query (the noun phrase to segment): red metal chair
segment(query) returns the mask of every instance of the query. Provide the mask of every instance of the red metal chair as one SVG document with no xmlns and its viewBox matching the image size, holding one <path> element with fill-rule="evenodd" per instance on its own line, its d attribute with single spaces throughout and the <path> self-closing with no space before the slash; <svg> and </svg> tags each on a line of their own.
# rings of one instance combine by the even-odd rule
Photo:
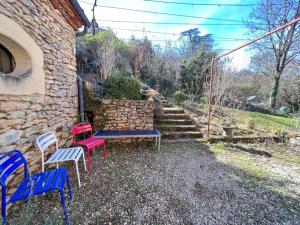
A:
<svg viewBox="0 0 300 225">
<path fill-rule="evenodd" d="M 91 124 L 87 123 L 79 123 L 81 124 L 77 124 L 72 127 L 72 145 L 75 146 L 80 146 L 87 150 L 88 155 L 87 160 L 88 158 L 88 170 L 90 173 L 91 163 L 91 158 L 93 149 L 100 146 L 103 146 L 104 156 L 104 160 L 106 160 L 106 147 L 104 139 L 98 138 L 93 137 L 92 128 Z M 90 134 L 90 137 L 84 139 L 79 141 L 76 141 L 76 140 L 77 135 L 83 134 L 87 134 L 86 133 Z"/>
</svg>

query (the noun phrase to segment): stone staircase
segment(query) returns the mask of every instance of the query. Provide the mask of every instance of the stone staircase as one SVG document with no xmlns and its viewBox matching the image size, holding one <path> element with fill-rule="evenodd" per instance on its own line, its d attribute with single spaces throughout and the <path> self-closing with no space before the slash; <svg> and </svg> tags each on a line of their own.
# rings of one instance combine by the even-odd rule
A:
<svg viewBox="0 0 300 225">
<path fill-rule="evenodd" d="M 161 132 L 163 141 L 188 141 L 202 138 L 203 136 L 201 132 L 197 128 L 194 123 L 184 111 L 182 108 L 175 107 L 167 101 L 163 101 L 163 108 L 164 114 L 159 116 L 155 117 L 155 128 Z"/>
</svg>

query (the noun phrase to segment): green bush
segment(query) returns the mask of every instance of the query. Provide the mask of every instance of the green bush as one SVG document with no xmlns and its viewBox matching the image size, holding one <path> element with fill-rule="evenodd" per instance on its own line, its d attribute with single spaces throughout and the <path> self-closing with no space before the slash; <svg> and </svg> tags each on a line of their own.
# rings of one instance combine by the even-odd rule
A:
<svg viewBox="0 0 300 225">
<path fill-rule="evenodd" d="M 199 98 L 199 104 L 208 104 L 208 98 L 209 97 L 203 96 Z"/>
<path fill-rule="evenodd" d="M 185 94 L 181 91 L 177 91 L 177 93 L 176 91 L 173 97 L 176 104 L 182 104 L 186 99 L 187 101 L 187 98 Z"/>
<path fill-rule="evenodd" d="M 111 76 L 106 79 L 104 83 L 104 91 L 105 97 L 109 98 L 120 99 L 137 100 L 141 99 L 140 91 L 141 87 L 141 84 L 136 80 L 127 76 L 117 75 L 115 76 Z"/>
</svg>

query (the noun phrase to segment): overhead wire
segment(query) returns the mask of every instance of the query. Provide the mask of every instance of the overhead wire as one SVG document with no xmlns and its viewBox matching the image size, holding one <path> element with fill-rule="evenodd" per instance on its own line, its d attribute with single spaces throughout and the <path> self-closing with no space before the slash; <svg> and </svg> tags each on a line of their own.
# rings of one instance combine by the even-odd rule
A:
<svg viewBox="0 0 300 225">
<path fill-rule="evenodd" d="M 100 5 L 98 3 L 97 7 L 114 9 L 130 11 L 146 13 L 154 14 L 159 15 L 164 15 L 181 17 L 190 18 L 204 19 L 211 20 L 221 21 L 236 22 L 243 23 L 243 21 L 241 20 L 225 19 L 209 17 L 197 16 L 188 15 L 173 13 L 159 12 L 155 11 L 143 10 L 129 8 L 117 7 L 116 6 Z M 81 0 L 79 1 L 83 3 L 89 4 L 91 5 L 92 3 Z"/>
<path fill-rule="evenodd" d="M 255 6 L 258 5 L 254 3 L 244 4 L 240 4 L 222 3 L 197 3 L 183 2 L 171 1 L 153 0 L 145 0 L 143 1 L 150 2 L 158 3 L 175 4 L 185 5 L 196 6 L 226 6 L 243 7 L 248 7 Z"/>
<path fill-rule="evenodd" d="M 185 43 L 190 43 L 189 41 L 177 40 L 171 40 L 155 39 L 149 39 L 147 38 L 148 41 L 153 42 L 160 42 L 169 43 L 171 42 L 176 44 L 177 42 L 178 44 Z M 223 48 L 219 48 L 216 50 L 227 51 L 232 49 Z M 126 41 L 132 41 L 132 39 L 128 38 L 120 38 L 121 40 Z M 169 45 L 168 48 L 172 48 L 177 49 L 176 47 L 172 46 L 170 47 Z"/>
<path fill-rule="evenodd" d="M 240 26 L 245 24 L 242 23 L 231 23 L 227 24 L 219 23 L 198 23 L 178 22 L 162 22 L 144 21 L 137 21 L 119 20 L 110 20 L 104 19 L 102 20 L 99 19 L 96 21 L 100 22 L 104 22 L 121 23 L 126 23 L 143 24 L 149 24 L 166 25 L 187 25 L 204 26 L 224 26 L 231 26 L 235 25 Z"/>
<path fill-rule="evenodd" d="M 148 33 L 161 34 L 177 36 L 179 36 L 182 34 L 178 33 L 165 32 L 142 30 L 134 29 L 122 28 L 112 27 L 108 26 L 108 27 L 103 26 L 99 27 L 103 29 L 121 30 L 130 31 L 139 32 Z M 216 39 L 228 41 L 239 41 L 250 40 L 248 39 L 233 38 L 223 37 L 216 37 L 212 36 L 214 40 L 215 39 Z"/>
</svg>

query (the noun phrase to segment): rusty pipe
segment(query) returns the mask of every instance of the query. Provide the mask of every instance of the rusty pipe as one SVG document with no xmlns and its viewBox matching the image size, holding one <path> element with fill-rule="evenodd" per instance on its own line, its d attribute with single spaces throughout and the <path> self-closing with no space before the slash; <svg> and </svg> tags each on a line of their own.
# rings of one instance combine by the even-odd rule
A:
<svg viewBox="0 0 300 225">
<path fill-rule="evenodd" d="M 212 84 L 214 76 L 214 71 L 215 61 L 236 51 L 241 49 L 258 41 L 274 33 L 283 29 L 300 21 L 300 17 L 298 17 L 293 20 L 271 31 L 256 38 L 251 41 L 246 43 L 223 54 L 212 59 L 211 62 L 210 78 L 209 91 L 208 119 L 207 120 L 207 137 L 211 136 L 210 135 L 210 125 L 211 119 L 212 105 Z"/>
</svg>

